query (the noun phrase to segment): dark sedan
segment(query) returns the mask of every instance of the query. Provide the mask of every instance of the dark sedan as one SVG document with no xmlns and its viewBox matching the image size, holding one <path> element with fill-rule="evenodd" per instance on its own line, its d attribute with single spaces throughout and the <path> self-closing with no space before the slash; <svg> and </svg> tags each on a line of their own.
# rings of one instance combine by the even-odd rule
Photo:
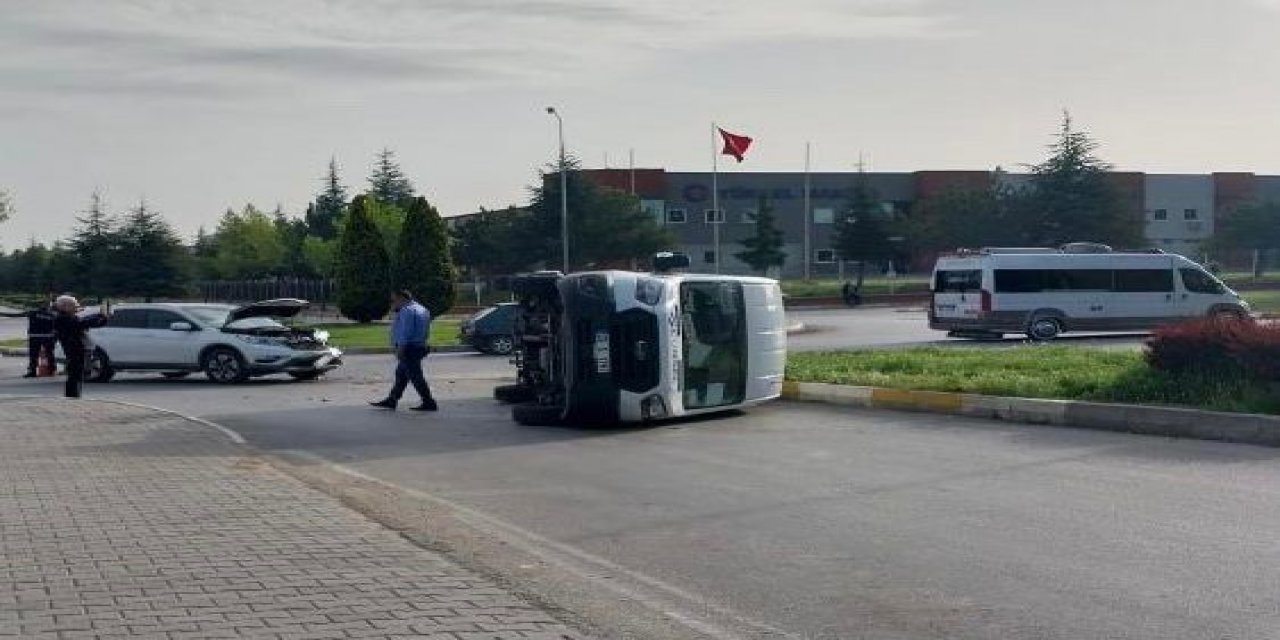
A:
<svg viewBox="0 0 1280 640">
<path fill-rule="evenodd" d="M 517 307 L 516 303 L 501 303 L 478 312 L 463 322 L 460 328 L 462 342 L 484 353 L 496 355 L 509 355 L 515 350 L 514 327 Z"/>
</svg>

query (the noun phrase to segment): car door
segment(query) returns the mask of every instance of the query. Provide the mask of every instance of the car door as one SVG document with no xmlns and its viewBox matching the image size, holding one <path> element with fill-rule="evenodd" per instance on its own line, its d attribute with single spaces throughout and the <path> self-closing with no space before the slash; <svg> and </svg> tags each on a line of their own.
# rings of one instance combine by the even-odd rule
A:
<svg viewBox="0 0 1280 640">
<path fill-rule="evenodd" d="M 147 343 L 147 354 L 143 361 L 149 364 L 187 368 L 195 366 L 195 354 L 199 331 L 176 331 L 171 328 L 174 323 L 185 323 L 194 327 L 194 323 L 184 316 L 166 309 L 153 309 L 147 311 L 146 328 L 142 333 Z"/>
<path fill-rule="evenodd" d="M 140 358 L 145 357 L 146 309 L 121 308 L 114 312 L 107 326 L 91 330 L 88 336 L 96 347 L 102 350 L 113 364 L 122 365 L 138 362 Z"/>
</svg>

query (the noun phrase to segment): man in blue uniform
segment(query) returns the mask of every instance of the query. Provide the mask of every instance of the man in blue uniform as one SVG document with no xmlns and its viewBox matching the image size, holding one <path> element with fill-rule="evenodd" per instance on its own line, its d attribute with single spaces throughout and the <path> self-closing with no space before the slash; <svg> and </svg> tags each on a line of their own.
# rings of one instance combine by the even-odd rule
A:
<svg viewBox="0 0 1280 640">
<path fill-rule="evenodd" d="M 428 353 L 427 339 L 431 319 L 429 311 L 415 300 L 410 291 L 399 291 L 392 295 L 392 307 L 395 312 L 391 330 L 391 340 L 397 360 L 394 385 L 386 399 L 369 403 L 375 407 L 395 410 L 409 383 L 412 383 L 421 400 L 421 404 L 412 409 L 418 411 L 436 411 L 438 407 L 424 376 L 422 362 Z"/>
</svg>

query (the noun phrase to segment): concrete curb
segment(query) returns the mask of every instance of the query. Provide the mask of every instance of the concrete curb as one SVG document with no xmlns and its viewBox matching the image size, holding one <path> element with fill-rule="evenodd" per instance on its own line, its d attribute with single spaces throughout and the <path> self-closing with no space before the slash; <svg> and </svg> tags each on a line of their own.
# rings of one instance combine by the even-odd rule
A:
<svg viewBox="0 0 1280 640">
<path fill-rule="evenodd" d="M 1280 447 L 1280 416 L 1218 412 L 1183 408 L 989 396 L 981 395 L 786 381 L 782 393 L 783 399 L 870 408 L 935 413 L 1043 425 L 1074 427 L 1128 433 Z"/>
</svg>

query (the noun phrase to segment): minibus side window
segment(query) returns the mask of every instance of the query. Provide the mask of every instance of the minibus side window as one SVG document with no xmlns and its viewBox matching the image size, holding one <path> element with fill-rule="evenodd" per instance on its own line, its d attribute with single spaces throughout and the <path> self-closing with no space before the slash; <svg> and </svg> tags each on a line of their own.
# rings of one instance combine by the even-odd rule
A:
<svg viewBox="0 0 1280 640">
<path fill-rule="evenodd" d="M 1207 294 L 1221 294 L 1225 293 L 1225 288 L 1217 279 L 1201 270 L 1193 268 L 1180 268 L 1183 284 L 1189 292 Z"/>
<path fill-rule="evenodd" d="M 978 270 L 939 270 L 936 275 L 934 291 L 940 293 L 956 293 L 975 292 L 981 290 L 981 280 L 982 272 Z"/>
</svg>

